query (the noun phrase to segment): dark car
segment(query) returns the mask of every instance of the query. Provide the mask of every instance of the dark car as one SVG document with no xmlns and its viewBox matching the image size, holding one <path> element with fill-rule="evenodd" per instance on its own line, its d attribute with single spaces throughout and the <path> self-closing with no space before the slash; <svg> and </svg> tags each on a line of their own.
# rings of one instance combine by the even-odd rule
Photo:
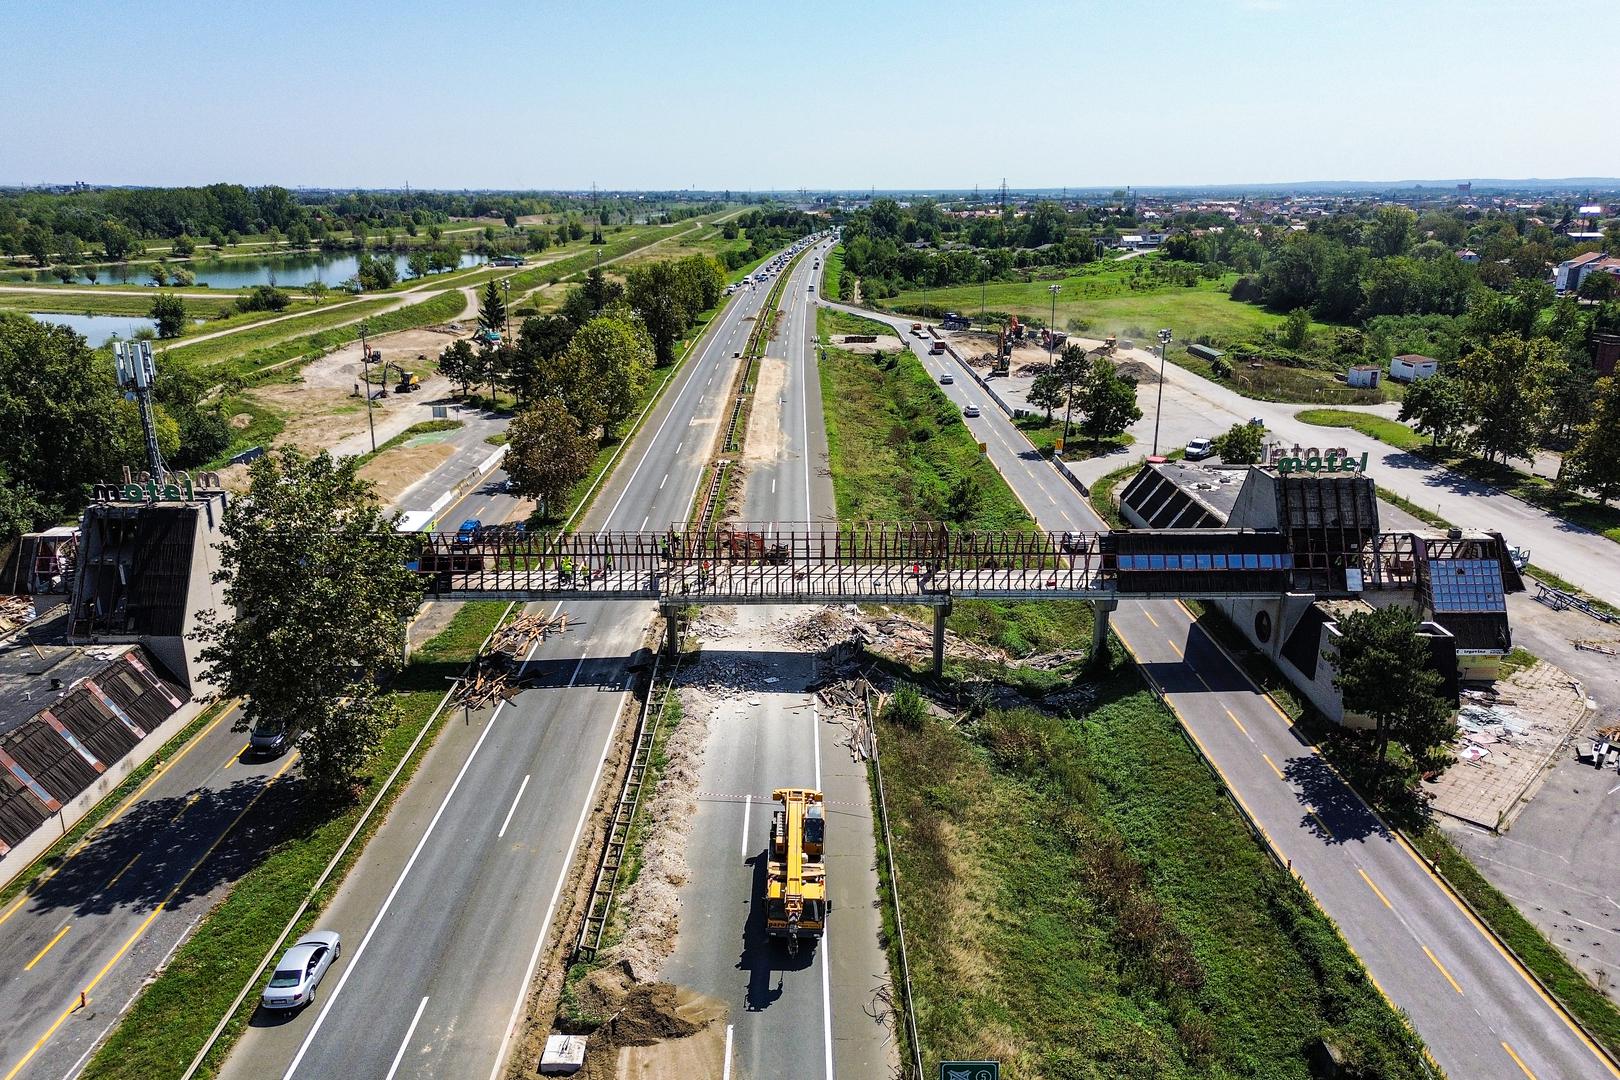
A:
<svg viewBox="0 0 1620 1080">
<path fill-rule="evenodd" d="M 464 545 L 473 543 L 476 539 L 482 524 L 479 519 L 466 519 L 461 524 L 456 535 L 456 542 Z"/>
</svg>

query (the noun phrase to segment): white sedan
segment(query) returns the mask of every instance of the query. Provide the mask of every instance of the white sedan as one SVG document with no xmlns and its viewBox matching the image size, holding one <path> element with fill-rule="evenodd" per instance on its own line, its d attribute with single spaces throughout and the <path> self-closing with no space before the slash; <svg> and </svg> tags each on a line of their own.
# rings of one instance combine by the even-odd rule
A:
<svg viewBox="0 0 1620 1080">
<path fill-rule="evenodd" d="M 262 1005 L 267 1009 L 290 1009 L 314 1003 L 318 983 L 341 954 L 340 934 L 332 931 L 315 931 L 306 935 L 287 951 L 277 964 L 261 997 Z"/>
</svg>

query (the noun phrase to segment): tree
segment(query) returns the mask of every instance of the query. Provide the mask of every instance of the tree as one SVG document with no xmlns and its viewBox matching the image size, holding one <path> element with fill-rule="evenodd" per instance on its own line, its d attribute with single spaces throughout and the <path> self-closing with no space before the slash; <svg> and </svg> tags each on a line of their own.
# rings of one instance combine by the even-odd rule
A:
<svg viewBox="0 0 1620 1080">
<path fill-rule="evenodd" d="M 1620 496 L 1620 440 L 1620 377 L 1609 376 L 1597 379 L 1593 389 L 1591 413 L 1589 419 L 1578 428 L 1576 445 L 1565 455 L 1559 475 L 1559 484 L 1586 488 L 1605 500 Z"/>
<path fill-rule="evenodd" d="M 1078 402 L 1078 389 L 1091 374 L 1093 363 L 1086 349 L 1077 345 L 1068 345 L 1053 363 L 1052 369 L 1062 386 L 1062 404 L 1066 409 L 1063 436 L 1066 440 L 1070 434 L 1070 421 L 1072 410 Z"/>
<path fill-rule="evenodd" d="M 1088 376 L 1080 388 L 1080 404 L 1085 416 L 1080 425 L 1081 431 L 1098 443 L 1104 439 L 1118 436 L 1144 415 L 1137 403 L 1137 384 L 1135 380 L 1121 375 L 1112 363 L 1104 359 L 1094 363 Z"/>
<path fill-rule="evenodd" d="M 479 305 L 478 324 L 482 329 L 499 333 L 503 330 L 506 320 L 506 308 L 495 280 L 491 279 L 487 284 Z"/>
<path fill-rule="evenodd" d="M 393 258 L 378 258 L 363 254 L 358 261 L 356 276 L 362 289 L 368 291 L 378 291 L 390 287 L 396 283 L 398 276 Z"/>
<path fill-rule="evenodd" d="M 173 293 L 163 293 L 155 297 L 147 315 L 155 322 L 158 336 L 165 339 L 177 337 L 183 332 L 187 321 L 187 312 L 183 298 Z"/>
<path fill-rule="evenodd" d="M 504 466 L 515 490 L 521 495 L 536 499 L 542 515 L 550 517 L 558 510 L 569 492 L 588 472 L 596 454 L 596 443 L 558 397 L 550 396 L 541 399 L 515 417 L 509 428 L 507 453 Z"/>
<path fill-rule="evenodd" d="M 1259 424 L 1236 423 L 1227 432 L 1213 439 L 1214 448 L 1224 464 L 1258 464 L 1263 450 L 1264 428 Z"/>
<path fill-rule="evenodd" d="M 328 291 L 328 286 L 323 282 L 316 280 L 308 283 L 304 288 L 307 295 L 318 304 L 323 301 Z"/>
<path fill-rule="evenodd" d="M 972 476 L 963 476 L 957 480 L 946 496 L 945 513 L 947 520 L 964 525 L 973 519 L 983 501 L 983 488 L 978 479 Z"/>
<path fill-rule="evenodd" d="M 593 245 L 601 245 L 606 243 L 604 235 L 600 227 L 595 227 L 592 232 L 590 242 Z"/>
<path fill-rule="evenodd" d="M 27 527 L 52 523 L 79 509 L 93 484 L 113 478 L 119 465 L 138 466 L 140 441 L 131 441 L 115 420 L 120 398 L 110 364 L 90 349 L 83 337 L 62 326 L 37 322 L 20 314 L 0 311 L 0 430 L 8 433 L 0 442 L 0 513 L 10 524 L 22 519 Z"/>
<path fill-rule="evenodd" d="M 428 252 L 420 247 L 411 252 L 407 261 L 408 268 L 413 277 L 419 278 L 427 276 L 430 272 L 430 257 Z"/>
<path fill-rule="evenodd" d="M 1341 691 L 1345 711 L 1365 715 L 1375 723 L 1377 760 L 1382 767 L 1391 741 L 1401 746 L 1419 767 L 1431 765 L 1455 735 L 1454 705 L 1442 692 L 1443 680 L 1432 664 L 1428 644 L 1418 635 L 1419 619 L 1414 610 L 1400 605 L 1348 613 L 1339 620 L 1334 685 Z"/>
<path fill-rule="evenodd" d="M 469 342 L 465 339 L 458 339 L 441 352 L 439 360 L 439 370 L 453 383 L 459 384 L 464 397 L 473 385 L 479 381 L 481 373 L 477 357 Z"/>
<path fill-rule="evenodd" d="M 52 274 L 64 285 L 71 283 L 77 275 L 76 269 L 72 266 L 65 264 L 59 264 L 52 268 Z"/>
<path fill-rule="evenodd" d="M 23 233 L 23 249 L 26 254 L 35 260 L 37 266 L 43 268 L 48 264 L 55 245 L 55 239 L 49 230 L 37 225 L 30 225 Z"/>
<path fill-rule="evenodd" d="M 312 237 L 311 228 L 301 221 L 292 225 L 287 231 L 287 241 L 292 248 L 306 248 L 310 245 Z"/>
<path fill-rule="evenodd" d="M 323 795 L 343 795 L 377 744 L 393 712 L 378 683 L 399 666 L 405 621 L 420 602 L 421 588 L 406 565 L 411 539 L 395 531 L 397 519 L 385 514 L 368 484 L 357 477 L 358 459 L 335 461 L 324 452 L 310 459 L 289 448 L 251 463 L 248 494 L 225 508 L 216 576 L 235 615 L 211 610 L 200 617 L 205 674 L 223 696 L 243 699 L 236 727 L 297 731 L 304 779 Z"/>
<path fill-rule="evenodd" d="M 1047 424 L 1052 422 L 1054 410 L 1064 404 L 1067 399 L 1067 388 L 1063 378 L 1056 370 L 1048 369 L 1036 375 L 1027 394 L 1027 400 L 1034 406 L 1045 409 Z"/>
<path fill-rule="evenodd" d="M 1466 441 L 1470 449 L 1491 459 L 1530 456 L 1543 434 L 1551 377 L 1560 359 L 1557 346 L 1543 337 L 1527 340 L 1514 333 L 1500 333 L 1459 360 L 1457 366 L 1472 426 Z"/>
<path fill-rule="evenodd" d="M 138 246 L 134 235 L 128 227 L 115 220 L 109 219 L 104 222 L 100 232 L 100 239 L 107 258 L 116 261 L 123 261 L 136 252 Z"/>
<path fill-rule="evenodd" d="M 1586 274 L 1578 290 L 1579 297 L 1583 300 L 1600 302 L 1620 298 L 1620 276 L 1605 272 L 1595 272 Z"/>
<path fill-rule="evenodd" d="M 570 412 L 590 429 L 592 418 L 602 426 L 604 438 L 611 437 L 617 425 L 631 414 L 646 384 L 653 357 L 652 345 L 645 331 L 633 322 L 608 316 L 598 316 L 588 322 L 576 332 L 560 360 L 564 381 L 576 400 L 566 400 Z"/>
<path fill-rule="evenodd" d="M 163 263 L 154 263 L 149 270 L 149 276 L 155 285 L 160 287 L 165 286 L 168 282 L 168 269 Z"/>
<path fill-rule="evenodd" d="M 585 282 L 570 289 L 564 299 L 561 311 L 576 327 L 583 325 L 622 298 L 625 290 L 624 285 L 607 277 L 598 266 L 588 270 Z"/>
<path fill-rule="evenodd" d="M 508 229 L 515 229 L 517 222 L 517 215 L 509 208 L 504 215 L 504 220 L 505 224 Z"/>
<path fill-rule="evenodd" d="M 673 260 L 663 260 L 632 269 L 627 276 L 626 297 L 632 307 L 641 318 L 654 345 L 656 363 L 661 367 L 674 361 L 674 344 L 686 329 L 695 310 L 688 307 L 692 300 Z"/>
<path fill-rule="evenodd" d="M 1406 389 L 1398 418 L 1403 422 L 1410 422 L 1417 431 L 1430 434 L 1435 446 L 1448 445 L 1452 434 L 1461 430 L 1468 417 L 1468 406 L 1463 387 L 1457 379 L 1448 374 L 1441 373 L 1433 377 L 1415 382 Z"/>
<path fill-rule="evenodd" d="M 169 275 L 171 284 L 178 287 L 188 287 L 194 285 L 196 280 L 195 273 L 186 266 L 175 266 L 170 268 Z"/>
<path fill-rule="evenodd" d="M 1279 338 L 1284 347 L 1297 350 L 1305 344 L 1310 322 L 1309 312 L 1303 308 L 1296 308 L 1286 316 Z"/>
</svg>

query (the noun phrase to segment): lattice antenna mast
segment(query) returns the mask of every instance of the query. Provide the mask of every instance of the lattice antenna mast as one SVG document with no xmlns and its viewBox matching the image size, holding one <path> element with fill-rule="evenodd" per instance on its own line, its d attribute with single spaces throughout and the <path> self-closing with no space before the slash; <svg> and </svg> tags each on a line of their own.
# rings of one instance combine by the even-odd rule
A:
<svg viewBox="0 0 1620 1080">
<path fill-rule="evenodd" d="M 152 482 L 162 483 L 166 473 L 158 443 L 151 396 L 155 378 L 155 369 L 150 343 L 146 341 L 114 342 L 114 355 L 119 385 L 128 399 L 134 400 L 137 404 L 144 434 L 147 466 Z"/>
</svg>

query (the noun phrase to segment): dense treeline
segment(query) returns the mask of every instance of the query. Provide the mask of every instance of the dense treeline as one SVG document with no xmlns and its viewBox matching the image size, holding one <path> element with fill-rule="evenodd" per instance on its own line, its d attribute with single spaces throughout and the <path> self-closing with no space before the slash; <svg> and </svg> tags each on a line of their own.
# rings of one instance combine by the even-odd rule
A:
<svg viewBox="0 0 1620 1080">
<path fill-rule="evenodd" d="M 823 227 L 825 222 L 797 210 L 771 205 L 749 211 L 728 221 L 721 228 L 725 240 L 747 239 L 748 247 L 725 250 L 722 259 L 727 270 L 735 270 L 759 261 L 784 246 Z"/>
<path fill-rule="evenodd" d="M 98 246 L 109 260 L 140 252 L 144 241 L 174 242 L 175 254 L 187 255 L 200 237 L 220 248 L 246 235 L 272 235 L 299 246 L 320 242 L 332 233 L 360 229 L 401 231 L 414 236 L 418 230 L 459 218 L 495 217 L 511 228 L 519 217 L 531 215 L 567 216 L 580 228 L 600 228 L 640 221 L 676 221 L 723 208 L 714 201 L 621 198 L 593 199 L 494 193 L 394 192 L 311 193 L 293 191 L 274 185 L 253 188 L 223 183 L 199 187 L 83 190 L 63 193 L 0 190 L 0 254 L 31 256 L 42 266 L 55 257 L 72 264 Z"/>
</svg>

